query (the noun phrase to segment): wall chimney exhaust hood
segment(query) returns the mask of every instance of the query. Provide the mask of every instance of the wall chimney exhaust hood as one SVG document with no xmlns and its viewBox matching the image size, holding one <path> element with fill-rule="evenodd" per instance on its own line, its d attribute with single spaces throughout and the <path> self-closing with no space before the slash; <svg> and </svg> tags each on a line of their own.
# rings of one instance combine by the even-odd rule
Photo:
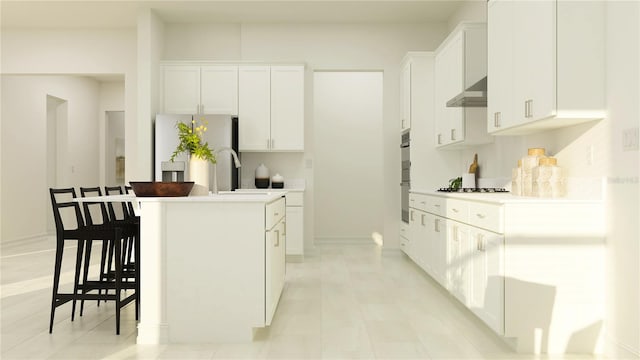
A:
<svg viewBox="0 0 640 360">
<path fill-rule="evenodd" d="M 487 107 L 487 78 L 486 76 L 468 88 L 464 91 L 445 103 L 447 107 Z"/>
</svg>

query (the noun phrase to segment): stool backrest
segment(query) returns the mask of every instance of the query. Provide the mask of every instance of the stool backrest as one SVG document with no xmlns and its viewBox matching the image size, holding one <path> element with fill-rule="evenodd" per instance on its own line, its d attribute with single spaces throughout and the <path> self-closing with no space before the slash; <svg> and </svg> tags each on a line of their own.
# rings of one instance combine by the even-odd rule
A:
<svg viewBox="0 0 640 360">
<path fill-rule="evenodd" d="M 64 188 L 58 189 L 50 188 L 50 194 L 57 235 L 61 235 L 66 230 L 73 230 L 78 229 L 84 226 L 84 220 L 80 208 L 79 203 L 73 201 L 76 197 L 76 193 L 74 188 Z"/>
<path fill-rule="evenodd" d="M 109 214 L 109 216 L 112 221 L 117 220 L 125 220 L 128 216 L 128 211 L 127 206 L 125 202 L 121 202 L 114 205 L 112 201 L 107 203 Z M 105 195 L 120 195 L 124 194 L 122 188 L 119 186 L 110 186 L 112 187 L 105 186 Z"/>
<path fill-rule="evenodd" d="M 109 219 L 109 216 L 104 202 L 100 201 L 96 202 L 83 202 L 83 208 L 85 220 L 87 225 L 100 225 L 108 223 Z M 80 187 L 80 192 L 82 197 L 89 197 L 102 196 L 102 192 L 100 187 Z"/>
</svg>

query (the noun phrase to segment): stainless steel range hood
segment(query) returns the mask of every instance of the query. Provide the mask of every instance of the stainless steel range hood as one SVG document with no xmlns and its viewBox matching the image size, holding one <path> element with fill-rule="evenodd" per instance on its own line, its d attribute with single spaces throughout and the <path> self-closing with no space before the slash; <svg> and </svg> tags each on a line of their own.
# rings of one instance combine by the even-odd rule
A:
<svg viewBox="0 0 640 360">
<path fill-rule="evenodd" d="M 463 92 L 453 98 L 446 103 L 447 107 L 487 107 L 487 78 L 486 76 L 468 88 Z"/>
</svg>

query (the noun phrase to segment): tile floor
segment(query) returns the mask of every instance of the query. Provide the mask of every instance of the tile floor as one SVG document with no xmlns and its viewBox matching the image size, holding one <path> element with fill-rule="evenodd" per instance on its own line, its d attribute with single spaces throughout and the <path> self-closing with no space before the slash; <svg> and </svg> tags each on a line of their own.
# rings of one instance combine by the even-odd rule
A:
<svg viewBox="0 0 640 360">
<path fill-rule="evenodd" d="M 51 275 L 54 257 L 53 238 L 41 238 L 17 243 L 2 244 L 1 261 L 1 316 L 0 359 L 9 359 L 538 359 L 542 357 L 515 354 L 472 315 L 454 300 L 403 254 L 393 251 L 383 252 L 376 244 L 362 245 L 322 244 L 301 262 L 288 263 L 286 284 L 272 327 L 258 331 L 254 342 L 247 344 L 223 344 L 140 346 L 135 344 L 136 328 L 132 304 L 124 309 L 121 335 L 116 336 L 113 303 L 96 307 L 93 302 L 87 306 L 83 317 L 70 321 L 70 303 L 57 309 L 53 335 L 48 333 Z M 65 269 L 64 280 L 69 287 L 72 274 L 70 265 Z M 594 358 L 588 356 L 571 355 L 551 358 L 568 359 Z M 69 247 L 65 257 L 71 259 L 74 249 Z"/>
</svg>

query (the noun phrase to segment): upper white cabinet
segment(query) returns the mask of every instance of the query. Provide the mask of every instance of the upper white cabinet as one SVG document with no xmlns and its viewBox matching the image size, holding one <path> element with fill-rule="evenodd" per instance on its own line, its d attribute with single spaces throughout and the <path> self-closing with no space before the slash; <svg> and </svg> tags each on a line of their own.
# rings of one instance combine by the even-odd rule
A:
<svg viewBox="0 0 640 360">
<path fill-rule="evenodd" d="M 248 65 L 239 67 L 239 151 L 304 151 L 304 66 L 269 66 Z"/>
<path fill-rule="evenodd" d="M 401 131 L 407 130 L 411 128 L 411 121 L 412 89 L 412 73 L 411 69 L 412 67 L 413 59 L 410 55 L 404 58 L 401 73 L 401 85 L 400 89 L 401 93 L 401 112 L 400 116 L 401 120 Z"/>
<path fill-rule="evenodd" d="M 481 79 L 486 75 L 486 23 L 467 23 L 463 22 L 446 38 L 436 51 L 435 64 L 435 141 L 437 147 L 448 147 L 457 148 L 493 142 L 492 137 L 487 134 L 485 123 L 486 115 L 486 107 L 448 107 L 445 103 Z"/>
<path fill-rule="evenodd" d="M 270 66 L 239 66 L 239 151 L 254 150 L 262 151 L 270 149 L 271 142 L 270 129 Z"/>
<path fill-rule="evenodd" d="M 488 115 L 487 119 L 488 131 L 496 135 L 521 135 L 547 129 L 569 126 L 588 121 L 601 119 L 605 116 L 604 45 L 605 30 L 604 26 L 605 2 L 491 0 L 488 4 Z"/>
<path fill-rule="evenodd" d="M 162 83 L 161 100 L 162 113 L 171 114 L 225 114 L 238 115 L 238 67 L 233 65 L 196 65 L 166 64 L 161 66 Z"/>
<path fill-rule="evenodd" d="M 304 151 L 304 66 L 271 66 L 271 151 Z"/>
</svg>

